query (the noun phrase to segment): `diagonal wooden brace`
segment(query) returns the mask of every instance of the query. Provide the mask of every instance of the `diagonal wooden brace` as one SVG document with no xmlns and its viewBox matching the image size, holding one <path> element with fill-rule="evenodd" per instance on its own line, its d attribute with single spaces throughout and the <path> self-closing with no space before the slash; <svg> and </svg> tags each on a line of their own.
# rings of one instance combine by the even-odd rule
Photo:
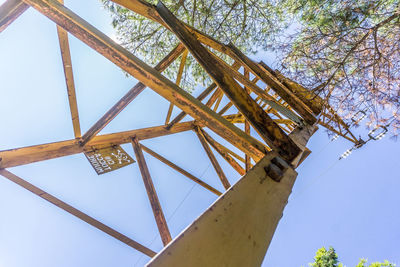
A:
<svg viewBox="0 0 400 267">
<path fill-rule="evenodd" d="M 284 132 L 251 97 L 234 79 L 229 72 L 225 70 L 223 65 L 217 60 L 213 56 L 197 39 L 185 26 L 181 21 L 179 21 L 159 0 L 156 9 L 161 17 L 168 26 L 176 35 L 208 73 L 214 81 L 225 93 L 242 114 L 246 117 L 267 144 L 271 147 L 279 152 L 283 158 L 289 162 L 295 158 L 300 153 L 300 149 L 296 145 Z"/>
</svg>

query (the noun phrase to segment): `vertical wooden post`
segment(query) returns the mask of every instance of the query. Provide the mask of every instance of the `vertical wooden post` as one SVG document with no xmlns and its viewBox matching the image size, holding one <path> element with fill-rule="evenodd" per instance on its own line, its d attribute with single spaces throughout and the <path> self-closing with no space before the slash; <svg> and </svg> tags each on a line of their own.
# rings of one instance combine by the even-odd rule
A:
<svg viewBox="0 0 400 267">
<path fill-rule="evenodd" d="M 245 169 L 247 173 L 250 170 L 251 166 L 251 159 L 250 157 L 246 152 L 245 157 Z M 245 123 L 245 132 L 250 135 L 250 124 L 246 118 Z M 247 68 L 244 68 L 244 75 L 248 80 L 249 78 L 249 72 Z M 249 93 L 250 93 L 250 91 L 249 89 L 245 87 L 246 92 Z"/>
<path fill-rule="evenodd" d="M 66 84 L 71 115 L 74 133 L 75 138 L 81 138 L 81 132 L 76 94 L 72 65 L 69 42 L 68 37 L 68 33 L 61 27 L 57 25 L 57 33 L 58 35 L 61 54 Z M 57 0 L 62 4 L 64 4 L 64 0 Z"/>
<path fill-rule="evenodd" d="M 164 246 L 168 244 L 172 240 L 165 217 L 162 210 L 159 200 L 146 163 L 142 150 L 138 142 L 137 138 L 132 138 L 132 144 L 140 170 L 143 180 L 150 202 L 159 232 Z"/>
<path fill-rule="evenodd" d="M 179 86 L 181 82 L 182 77 L 184 68 L 185 67 L 186 59 L 188 54 L 188 50 L 186 49 L 183 53 L 180 64 L 179 69 L 177 75 L 176 81 L 175 83 Z M 167 113 L 165 124 L 168 125 L 173 109 L 174 105 L 171 102 Z"/>
</svg>

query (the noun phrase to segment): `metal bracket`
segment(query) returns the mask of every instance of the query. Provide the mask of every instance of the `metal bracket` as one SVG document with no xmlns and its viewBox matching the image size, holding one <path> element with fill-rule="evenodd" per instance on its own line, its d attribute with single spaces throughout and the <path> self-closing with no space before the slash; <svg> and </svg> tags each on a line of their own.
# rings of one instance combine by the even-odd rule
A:
<svg viewBox="0 0 400 267">
<path fill-rule="evenodd" d="M 284 173 L 288 168 L 289 167 L 288 163 L 281 158 L 280 157 L 276 157 L 272 159 L 270 164 L 268 166 L 264 167 L 264 169 L 267 175 L 273 180 L 279 183 L 282 178 Z"/>
</svg>

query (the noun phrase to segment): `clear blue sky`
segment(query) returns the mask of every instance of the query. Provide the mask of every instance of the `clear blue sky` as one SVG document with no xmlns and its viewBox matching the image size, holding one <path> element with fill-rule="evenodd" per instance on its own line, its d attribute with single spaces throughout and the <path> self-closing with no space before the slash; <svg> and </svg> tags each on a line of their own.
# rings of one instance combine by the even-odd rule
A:
<svg viewBox="0 0 400 267">
<path fill-rule="evenodd" d="M 399 143 L 386 139 L 372 143 L 338 163 L 337 157 L 352 144 L 340 139 L 331 143 L 322 128 L 311 140 L 309 146 L 313 153 L 298 170 L 299 176 L 264 262 L 263 267 L 292 267 L 306 265 L 311 262 L 315 252 L 321 246 L 334 246 L 341 260 L 349 267 L 354 266 L 361 256 L 373 261 L 387 259 L 400 265 L 400 204 Z M 55 25 L 31 8 L 0 35 L 0 150 L 74 138 L 73 134 Z M 99 267 L 118 266 L 142 266 L 149 258 L 99 231 L 0 176 L 0 267 L 95 266 Z M 158 251 L 162 246 L 139 171 L 136 164 L 98 177 L 83 155 L 74 155 L 9 169 L 14 173 L 139 242 Z M 127 78 L 118 68 L 72 36 L 70 42 L 82 131 L 86 130 L 136 83 L 133 78 Z M 146 154 L 149 167 L 172 234 L 176 236 L 181 231 L 217 198 Z M 194 133 L 189 132 L 143 142 L 148 146 L 222 191 L 221 185 Z M 163 124 L 169 103 L 147 88 L 143 93 L 108 126 L 101 133 L 108 133 Z M 97 0 L 85 1 L 69 0 L 66 5 L 107 34 L 113 35 L 109 16 Z M 219 158 L 231 183 L 237 182 L 238 175 Z M 271 54 L 261 53 L 256 58 L 271 63 Z M 123 145 L 127 152 L 134 156 L 131 145 Z"/>
</svg>

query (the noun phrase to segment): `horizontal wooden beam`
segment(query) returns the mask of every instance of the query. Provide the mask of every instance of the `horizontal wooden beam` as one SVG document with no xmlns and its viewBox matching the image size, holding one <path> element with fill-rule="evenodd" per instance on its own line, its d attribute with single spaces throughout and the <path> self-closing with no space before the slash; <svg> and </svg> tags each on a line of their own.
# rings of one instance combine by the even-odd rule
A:
<svg viewBox="0 0 400 267">
<path fill-rule="evenodd" d="M 51 143 L 31 146 L 0 151 L 0 168 L 8 168 L 46 160 L 81 153 L 86 149 L 90 149 L 93 147 L 99 148 L 114 145 L 130 143 L 133 136 L 135 136 L 140 140 L 150 139 L 173 134 L 191 130 L 194 128 L 195 121 L 190 121 L 176 124 L 172 129 L 168 130 L 164 125 L 133 130 L 96 136 L 84 147 L 80 146 L 79 142 L 75 139 Z M 242 115 L 229 115 L 223 117 L 230 121 L 235 122 Z"/>
<path fill-rule="evenodd" d="M 163 126 L 159 126 L 146 128 L 110 134 L 100 135 L 95 137 L 84 147 L 80 146 L 79 142 L 75 139 L 52 143 L 0 151 L 0 168 L 7 168 L 31 163 L 56 158 L 81 153 L 87 148 L 96 147 L 101 147 L 122 144 L 131 142 L 131 138 L 134 136 L 141 140 L 149 139 L 172 134 L 190 130 L 192 130 L 194 125 L 192 120 L 191 122 L 186 122 L 175 125 L 172 129 L 168 130 Z"/>
<path fill-rule="evenodd" d="M 22 0 L 8 0 L 0 6 L 0 33 L 4 30 L 23 13 L 28 9 L 29 5 L 25 4 Z"/>
<path fill-rule="evenodd" d="M 119 101 L 98 120 L 89 130 L 85 133 L 80 142 L 81 145 L 84 145 L 88 142 L 104 128 L 109 123 L 127 106 L 147 87 L 143 83 L 139 82 L 124 95 Z M 156 65 L 155 69 L 158 71 L 162 71 L 166 69 L 186 48 L 181 44 L 179 44 L 165 57 Z"/>
<path fill-rule="evenodd" d="M 187 92 L 163 76 L 153 68 L 143 62 L 128 51 L 64 6 L 53 0 L 23 0 L 52 20 L 124 70 L 136 78 L 148 87 L 152 89 L 184 111 L 227 140 L 234 144 L 247 153 L 257 154 L 260 159 L 266 152 L 265 146 L 261 142 L 247 134 L 204 105 Z"/>
<path fill-rule="evenodd" d="M 216 189 L 190 173 L 181 168 L 164 157 L 147 147 L 142 144 L 141 143 L 141 148 L 146 152 L 152 156 L 156 158 L 165 164 L 174 169 L 180 173 L 184 175 L 193 181 L 197 183 L 211 192 L 217 195 L 218 196 L 222 195 L 222 193 Z"/>
<path fill-rule="evenodd" d="M 111 236 L 133 248 L 141 252 L 150 257 L 154 257 L 156 253 L 150 249 L 142 245 L 128 237 L 120 233 L 108 226 L 95 219 L 73 207 L 52 195 L 33 185 L 19 177 L 4 169 L 0 169 L 0 175 L 17 184 L 36 195 L 60 208 L 69 213 L 91 225 L 105 233 Z"/>
<path fill-rule="evenodd" d="M 165 22 L 191 53 L 219 87 L 253 126 L 263 140 L 271 147 L 277 150 L 282 157 L 289 162 L 293 160 L 300 153 L 300 149 L 296 145 L 286 134 L 251 97 L 233 78 L 230 69 L 225 69 L 223 65 L 217 60 L 214 57 L 182 23 L 159 1 L 156 8 L 159 14 Z"/>
</svg>

